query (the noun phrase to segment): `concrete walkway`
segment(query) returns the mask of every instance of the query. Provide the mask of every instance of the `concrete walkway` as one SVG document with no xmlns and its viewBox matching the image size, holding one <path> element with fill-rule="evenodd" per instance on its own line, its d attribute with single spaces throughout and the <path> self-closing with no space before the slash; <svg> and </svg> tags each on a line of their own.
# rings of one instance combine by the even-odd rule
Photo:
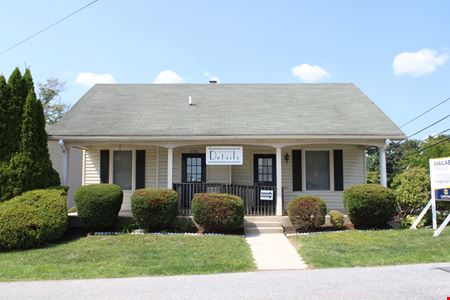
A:
<svg viewBox="0 0 450 300">
<path fill-rule="evenodd" d="M 246 234 L 245 238 L 251 248 L 252 254 L 256 263 L 258 270 L 293 270 L 306 269 L 307 267 L 302 258 L 298 255 L 297 251 L 283 233 L 276 233 L 260 234 L 256 233 L 254 234 Z"/>
</svg>

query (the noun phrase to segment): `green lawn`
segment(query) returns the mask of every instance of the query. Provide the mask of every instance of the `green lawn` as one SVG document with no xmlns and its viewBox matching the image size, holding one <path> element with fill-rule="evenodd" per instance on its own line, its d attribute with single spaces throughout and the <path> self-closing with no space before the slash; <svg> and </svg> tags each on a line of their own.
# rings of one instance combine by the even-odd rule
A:
<svg viewBox="0 0 450 300">
<path fill-rule="evenodd" d="M 255 267 L 249 247 L 243 238 L 238 236 L 189 236 L 124 235 L 120 236 L 93 236 L 83 237 L 62 243 L 51 245 L 44 248 L 11 252 L 0 252 L 0 281 L 56 279 L 97 278 L 158 275 L 194 274 L 247 271 L 255 270 Z"/>
<path fill-rule="evenodd" d="M 450 262 L 450 229 L 446 229 L 439 237 L 432 237 L 433 233 L 432 229 L 423 229 L 419 230 L 400 230 L 378 231 L 348 231 L 328 233 L 323 233 L 315 235 L 303 236 L 293 236 L 289 238 L 299 247 L 299 252 L 308 264 L 318 268 L 390 265 L 401 264 L 438 262 Z"/>
</svg>

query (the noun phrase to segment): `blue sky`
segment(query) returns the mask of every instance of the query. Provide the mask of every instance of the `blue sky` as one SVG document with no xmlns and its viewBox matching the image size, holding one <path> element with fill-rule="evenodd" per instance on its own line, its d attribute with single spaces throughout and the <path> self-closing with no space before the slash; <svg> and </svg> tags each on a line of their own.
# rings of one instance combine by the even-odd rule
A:
<svg viewBox="0 0 450 300">
<path fill-rule="evenodd" d="M 63 102 L 73 104 L 89 89 L 88 85 L 97 82 L 139 83 L 166 82 L 206 83 L 210 77 L 217 77 L 221 83 L 252 83 L 355 82 L 398 126 L 450 96 L 450 1 L 209 1 L 139 1 L 101 0 L 85 10 L 25 43 L 0 56 L 0 73 L 8 76 L 15 67 L 30 66 L 36 82 L 42 82 L 51 76 L 66 81 L 66 90 L 61 97 Z M 86 4 L 91 1 L 59 1 L 53 0 L 29 1 L 18 0 L 4 2 L 0 11 L 0 51 Z M 405 128 L 405 134 L 410 134 L 447 115 L 450 107 L 450 101 Z M 419 138 L 442 131 L 450 127 L 450 118 L 415 137 Z"/>
</svg>

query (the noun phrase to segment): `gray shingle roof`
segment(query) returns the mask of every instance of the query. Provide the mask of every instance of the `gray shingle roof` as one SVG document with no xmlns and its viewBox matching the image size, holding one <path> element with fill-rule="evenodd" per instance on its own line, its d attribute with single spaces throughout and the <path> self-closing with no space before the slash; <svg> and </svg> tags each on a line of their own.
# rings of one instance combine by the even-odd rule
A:
<svg viewBox="0 0 450 300">
<path fill-rule="evenodd" d="M 403 138 L 404 134 L 372 101 L 353 84 L 160 84 L 99 84 L 90 89 L 60 121 L 49 129 L 49 135 L 60 136 L 241 136 L 292 135 L 334 135 L 379 136 L 390 138 Z M 188 106 L 188 96 L 191 96 L 194 106 Z"/>
</svg>

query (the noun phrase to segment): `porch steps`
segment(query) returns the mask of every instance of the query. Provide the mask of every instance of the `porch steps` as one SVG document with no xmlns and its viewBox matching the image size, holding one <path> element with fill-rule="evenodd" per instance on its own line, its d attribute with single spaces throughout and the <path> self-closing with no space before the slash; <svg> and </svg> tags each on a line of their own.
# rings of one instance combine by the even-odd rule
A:
<svg viewBox="0 0 450 300">
<path fill-rule="evenodd" d="M 284 233 L 284 229 L 282 221 L 273 217 L 246 217 L 244 224 L 244 230 L 245 234 L 261 234 L 280 233 Z"/>
</svg>

